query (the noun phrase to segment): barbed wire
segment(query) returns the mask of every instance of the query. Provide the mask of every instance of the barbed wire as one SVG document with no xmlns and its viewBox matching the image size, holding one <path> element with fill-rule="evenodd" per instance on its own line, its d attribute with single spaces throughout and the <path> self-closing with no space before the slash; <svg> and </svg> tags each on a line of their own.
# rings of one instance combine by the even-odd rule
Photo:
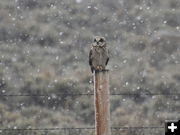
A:
<svg viewBox="0 0 180 135">
<path fill-rule="evenodd" d="M 146 95 L 153 96 L 159 96 L 157 95 L 162 96 L 176 95 L 180 95 L 180 93 L 145 93 L 141 92 L 139 93 L 113 93 L 109 94 L 114 96 L 116 95 L 120 95 L 124 96 L 122 95 L 127 96 L 142 96 Z"/>
<path fill-rule="evenodd" d="M 94 96 L 94 93 L 60 93 L 56 94 L 54 93 L 52 94 L 0 94 L 0 97 L 44 97 L 59 96 Z M 111 93 L 110 96 L 146 96 L 144 95 L 151 96 L 180 96 L 180 93 L 144 93 L 140 92 L 142 93 Z"/>
<path fill-rule="evenodd" d="M 77 94 L 79 93 L 60 93 L 56 94 L 54 93 L 52 94 L 0 94 L 0 96 L 6 96 L 11 97 L 16 96 L 14 97 L 21 96 L 26 96 L 24 97 L 28 96 L 26 97 L 30 96 L 35 97 L 37 96 L 40 97 L 44 97 L 59 96 L 92 96 L 95 94 L 87 93 L 82 94 L 84 93 Z"/>
<path fill-rule="evenodd" d="M 53 128 L 0 128 L 0 131 L 45 131 L 49 130 L 47 131 L 60 130 L 95 130 L 95 127 L 74 127 L 76 128 L 70 127 L 63 128 L 57 127 Z M 125 130 L 130 129 L 164 129 L 164 126 L 151 126 L 147 127 L 149 126 L 145 127 L 146 126 L 138 127 L 133 127 L 125 126 L 121 126 L 119 127 L 111 127 L 111 130 L 116 130 L 127 129 Z"/>
<path fill-rule="evenodd" d="M 10 131 L 14 131 L 19 130 L 17 131 L 24 130 L 22 131 L 27 130 L 33 131 L 31 130 L 35 131 L 39 131 L 44 130 L 42 131 L 49 130 L 49 131 L 56 130 L 87 130 L 96 129 L 91 127 L 87 127 L 83 128 L 85 127 L 73 128 L 67 128 L 69 127 L 65 128 L 61 128 L 58 127 L 54 128 L 6 128 L 2 129 L 4 128 L 0 129 L 2 131 L 8 131 L 6 130 Z"/>
</svg>

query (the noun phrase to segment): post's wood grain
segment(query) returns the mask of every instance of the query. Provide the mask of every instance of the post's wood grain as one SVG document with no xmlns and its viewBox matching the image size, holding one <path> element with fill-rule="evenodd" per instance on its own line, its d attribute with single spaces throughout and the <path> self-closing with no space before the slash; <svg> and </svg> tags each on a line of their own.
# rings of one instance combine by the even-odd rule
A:
<svg viewBox="0 0 180 135">
<path fill-rule="evenodd" d="M 104 70 L 102 71 L 95 71 L 94 76 L 94 85 L 95 103 L 95 121 L 96 135 L 111 135 L 110 120 L 110 110 L 109 93 L 109 72 L 108 70 Z"/>
</svg>

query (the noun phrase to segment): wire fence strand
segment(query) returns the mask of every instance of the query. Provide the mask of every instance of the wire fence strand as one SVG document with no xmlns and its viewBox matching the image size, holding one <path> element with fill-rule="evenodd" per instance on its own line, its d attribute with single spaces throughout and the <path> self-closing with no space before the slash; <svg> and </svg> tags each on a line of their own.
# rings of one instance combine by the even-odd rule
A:
<svg viewBox="0 0 180 135">
<path fill-rule="evenodd" d="M 94 93 L 60 93 L 56 94 L 55 93 L 51 94 L 0 94 L 0 97 L 50 97 L 55 95 L 56 96 L 94 96 Z M 110 96 L 146 96 L 144 95 L 151 96 L 180 96 L 180 93 L 111 93 Z"/>
<path fill-rule="evenodd" d="M 95 127 L 73 127 L 75 128 L 71 127 L 62 128 L 58 127 L 54 127 L 56 128 L 0 128 L 0 131 L 25 131 L 23 130 L 30 131 L 42 131 L 49 130 L 47 131 L 60 130 L 95 130 Z M 165 127 L 163 126 L 148 126 L 144 127 L 146 126 L 138 127 L 133 127 L 125 126 L 122 126 L 118 127 L 111 127 L 111 130 L 116 130 L 127 129 L 125 130 L 132 129 L 136 129 L 134 130 L 139 129 L 144 129 L 142 130 L 147 129 L 162 129 Z"/>
</svg>

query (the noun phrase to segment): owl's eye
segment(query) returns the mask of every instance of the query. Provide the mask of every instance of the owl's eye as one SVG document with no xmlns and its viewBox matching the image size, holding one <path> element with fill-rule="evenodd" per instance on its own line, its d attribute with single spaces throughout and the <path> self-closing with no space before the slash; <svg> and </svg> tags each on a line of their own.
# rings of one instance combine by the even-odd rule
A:
<svg viewBox="0 0 180 135">
<path fill-rule="evenodd" d="M 96 42 L 96 39 L 94 39 L 94 42 Z"/>
<path fill-rule="evenodd" d="M 103 42 L 105 41 L 101 38 L 99 42 Z"/>
</svg>

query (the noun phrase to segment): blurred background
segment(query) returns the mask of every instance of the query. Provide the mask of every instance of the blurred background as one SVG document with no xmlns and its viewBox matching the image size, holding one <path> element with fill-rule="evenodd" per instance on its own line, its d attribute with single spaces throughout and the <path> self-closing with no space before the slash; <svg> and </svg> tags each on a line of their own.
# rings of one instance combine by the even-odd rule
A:
<svg viewBox="0 0 180 135">
<path fill-rule="evenodd" d="M 88 63 L 88 58 L 90 47 L 94 36 L 104 36 L 106 40 L 111 53 L 111 57 L 108 66 L 110 70 L 110 93 L 137 93 L 141 95 L 111 95 L 111 123 L 112 127 L 127 126 L 164 126 L 165 119 L 175 119 L 180 118 L 180 95 L 171 95 L 171 93 L 180 93 L 180 0 L 73 0 L 0 0 L 0 95 L 7 95 L 11 94 L 16 95 L 26 94 L 31 95 L 48 95 L 46 96 L 0 96 L 0 128 L 24 128 L 70 127 L 94 127 L 94 99 L 93 95 L 87 95 L 72 96 L 68 94 L 93 93 L 93 78 Z M 133 131 L 125 130 L 115 134 L 133 135 L 150 134 L 156 135 L 163 134 L 164 129 L 156 129 L 155 131 L 149 130 L 139 130 Z M 38 131 L 31 131 L 31 135 L 49 135 L 66 134 L 68 133 L 57 131 L 50 132 Z M 23 135 L 28 133 L 18 131 L 14 132 L 0 130 L 0 134 L 17 135 Z M 76 133 L 72 131 L 72 135 L 79 134 L 91 134 L 89 133 Z M 148 95 L 148 93 L 157 93 L 161 95 Z M 68 93 L 65 95 L 58 95 L 58 93 Z"/>
</svg>

